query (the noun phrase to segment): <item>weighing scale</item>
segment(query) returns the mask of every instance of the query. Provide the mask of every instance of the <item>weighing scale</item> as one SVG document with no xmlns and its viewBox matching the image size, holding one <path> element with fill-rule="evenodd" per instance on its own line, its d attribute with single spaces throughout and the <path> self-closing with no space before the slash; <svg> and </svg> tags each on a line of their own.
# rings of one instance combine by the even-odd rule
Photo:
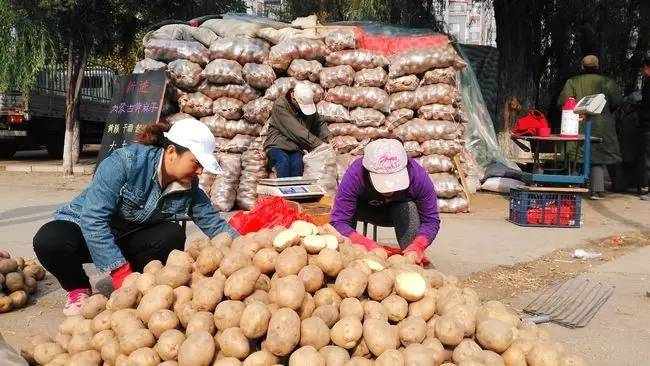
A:
<svg viewBox="0 0 650 366">
<path fill-rule="evenodd" d="M 257 191 L 258 195 L 276 196 L 292 200 L 317 200 L 325 195 L 324 189 L 316 183 L 317 179 L 308 177 L 289 177 L 285 178 L 274 178 L 260 179 L 258 182 Z"/>
</svg>

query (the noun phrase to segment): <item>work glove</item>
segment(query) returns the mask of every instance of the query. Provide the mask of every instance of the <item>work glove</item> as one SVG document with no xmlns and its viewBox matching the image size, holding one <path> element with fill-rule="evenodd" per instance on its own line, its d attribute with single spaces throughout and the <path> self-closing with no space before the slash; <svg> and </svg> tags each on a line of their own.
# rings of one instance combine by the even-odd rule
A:
<svg viewBox="0 0 650 366">
<path fill-rule="evenodd" d="M 423 266 L 428 266 L 431 262 L 425 257 L 424 253 L 426 249 L 429 245 L 429 239 L 423 235 L 419 235 L 404 249 L 403 253 L 405 254 L 411 252 L 415 253 L 416 257 L 416 263 Z"/>
<path fill-rule="evenodd" d="M 126 263 L 120 267 L 112 271 L 111 272 L 112 281 L 113 285 L 113 289 L 116 290 L 120 288 L 124 280 L 128 275 L 132 273 L 132 271 L 129 263 L 128 262 Z"/>
<path fill-rule="evenodd" d="M 358 233 L 354 232 L 349 236 L 349 237 L 353 244 L 355 244 L 363 246 L 367 251 L 371 251 L 377 248 L 380 248 L 380 245 L 374 241 Z"/>
</svg>

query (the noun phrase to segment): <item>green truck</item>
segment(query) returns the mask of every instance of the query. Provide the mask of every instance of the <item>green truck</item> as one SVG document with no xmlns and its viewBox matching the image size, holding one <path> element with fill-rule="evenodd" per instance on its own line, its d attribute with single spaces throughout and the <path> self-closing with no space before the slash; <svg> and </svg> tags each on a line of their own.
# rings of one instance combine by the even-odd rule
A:
<svg viewBox="0 0 650 366">
<path fill-rule="evenodd" d="M 64 66 L 54 65 L 47 67 L 38 74 L 35 84 L 27 94 L 14 91 L 0 93 L 0 158 L 11 158 L 17 151 L 22 150 L 46 148 L 49 156 L 53 158 L 61 158 L 63 150 L 65 123 L 65 94 L 67 82 L 67 71 Z M 112 95 L 114 71 L 106 67 L 90 66 L 85 71 L 82 83 L 80 104 L 81 136 L 80 147 L 84 144 L 99 144 L 101 141 Z"/>
</svg>

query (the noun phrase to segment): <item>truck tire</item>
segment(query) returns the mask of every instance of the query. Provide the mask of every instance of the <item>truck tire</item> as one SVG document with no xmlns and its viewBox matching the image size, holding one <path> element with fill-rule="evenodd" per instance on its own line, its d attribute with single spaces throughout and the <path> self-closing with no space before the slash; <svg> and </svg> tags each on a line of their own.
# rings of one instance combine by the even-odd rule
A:
<svg viewBox="0 0 650 366">
<path fill-rule="evenodd" d="M 4 159 L 8 159 L 13 157 L 17 150 L 17 146 L 13 141 L 9 141 L 3 140 L 0 144 L 0 158 Z"/>
</svg>

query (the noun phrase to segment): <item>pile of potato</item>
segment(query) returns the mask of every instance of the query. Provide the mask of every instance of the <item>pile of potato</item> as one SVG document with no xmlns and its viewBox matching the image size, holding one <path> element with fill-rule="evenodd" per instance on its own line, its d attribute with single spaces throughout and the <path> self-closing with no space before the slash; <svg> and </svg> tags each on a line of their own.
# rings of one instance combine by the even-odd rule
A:
<svg viewBox="0 0 650 366">
<path fill-rule="evenodd" d="M 0 250 L 0 313 L 5 313 L 15 309 L 22 308 L 27 303 L 29 295 L 36 291 L 37 287 L 37 281 L 42 281 L 45 277 L 46 273 L 43 267 L 37 264 L 35 260 L 25 260 L 20 257 L 12 258 L 8 251 Z"/>
<path fill-rule="evenodd" d="M 81 309 L 82 315 L 66 318 L 54 339 L 39 334 L 26 340 L 21 353 L 32 364 L 46 365 L 169 366 L 269 366 L 278 364 L 294 366 L 360 366 L 371 365 L 440 366 L 569 366 L 586 365 L 580 358 L 566 354 L 562 345 L 551 340 L 546 330 L 531 323 L 522 322 L 519 317 L 500 302 L 492 301 L 481 304 L 476 292 L 469 288 L 460 288 L 458 278 L 414 265 L 414 257 L 397 255 L 388 258 L 382 250 L 367 252 L 337 234 L 331 226 L 318 227 L 298 220 L 289 228 L 266 229 L 234 239 L 224 233 L 212 239 L 194 239 L 185 252 L 175 251 L 170 254 L 165 265 L 158 261 L 149 262 L 142 274 L 133 272 L 108 299 L 102 295 L 93 295 Z"/>
</svg>

